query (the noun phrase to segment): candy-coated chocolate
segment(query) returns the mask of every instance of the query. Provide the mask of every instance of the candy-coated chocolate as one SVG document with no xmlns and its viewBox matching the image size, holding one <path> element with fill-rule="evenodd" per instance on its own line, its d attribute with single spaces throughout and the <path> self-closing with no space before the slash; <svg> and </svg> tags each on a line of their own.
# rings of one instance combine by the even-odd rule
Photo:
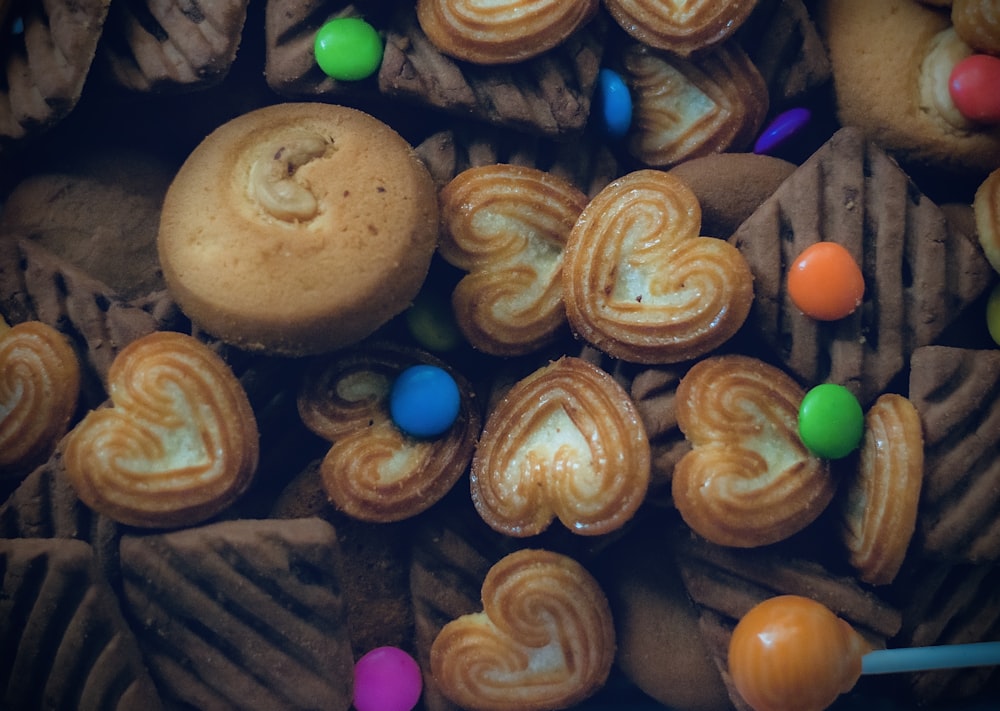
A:
<svg viewBox="0 0 1000 711">
<path fill-rule="evenodd" d="M 459 414 L 461 398 L 458 386 L 450 374 L 440 367 L 429 365 L 417 365 L 404 370 L 395 381 L 390 393 L 390 414 L 395 424 L 404 432 L 415 437 L 434 437 L 443 433 L 450 428 Z"/>
<path fill-rule="evenodd" d="M 317 64 L 329 76 L 337 80 L 355 81 L 367 78 L 377 71 L 381 63 L 384 49 L 383 42 L 376 29 L 361 18 L 353 17 L 343 17 L 330 20 L 319 29 L 315 38 L 314 51 Z"/>
<path fill-rule="evenodd" d="M 782 595 L 760 602 L 742 618 L 734 630 L 728 652 L 729 673 L 742 698 L 756 711 L 821 711 L 829 707 L 839 695 L 853 688 L 862 672 L 861 657 L 870 650 L 865 641 L 850 625 L 819 602 L 798 595 Z"/>
<path fill-rule="evenodd" d="M 605 131 L 610 137 L 618 139 L 626 135 L 631 124 L 633 111 L 631 95 L 626 84 L 620 75 L 611 69 L 604 68 L 599 71 L 598 89 Z"/>
<path fill-rule="evenodd" d="M 816 386 L 807 392 L 801 403 L 799 411 L 799 434 L 804 444 L 818 457 L 829 459 L 839 459 L 847 456 L 859 446 L 864 432 L 864 414 L 856 397 L 844 386 L 832 383 L 827 383 Z"/>
<path fill-rule="evenodd" d="M 1000 124 L 1000 58 L 985 54 L 974 54 L 958 62 L 952 70 L 949 81 L 949 90 L 951 98 L 962 115 L 971 121 L 984 124 Z"/>
<path fill-rule="evenodd" d="M 802 107 L 796 107 L 781 113 L 763 130 L 756 142 L 753 150 L 754 154 L 770 154 L 800 132 L 811 120 L 812 114 L 809 109 Z"/>
<path fill-rule="evenodd" d="M 449 302 L 443 295 L 424 291 L 419 294 L 406 314 L 406 324 L 413 338 L 424 348 L 432 352 L 441 353 L 455 349 L 460 345 L 462 338 Z"/>
<path fill-rule="evenodd" d="M 994 287 L 989 296 L 986 307 L 986 319 L 988 331 L 995 343 L 1000 347 L 1000 283 Z"/>
<path fill-rule="evenodd" d="M 812 318 L 825 321 L 839 320 L 853 313 L 861 304 L 865 289 L 864 278 L 859 266 L 848 250 L 836 242 L 820 241 L 802 251 L 788 271 L 787 286 L 791 300 L 803 313 Z"/>
<path fill-rule="evenodd" d="M 406 652 L 395 647 L 387 646 L 371 650 L 356 662 L 354 674 L 354 708 L 358 711 L 409 711 L 415 707 L 422 692 L 422 676 L 417 662 Z"/>
</svg>

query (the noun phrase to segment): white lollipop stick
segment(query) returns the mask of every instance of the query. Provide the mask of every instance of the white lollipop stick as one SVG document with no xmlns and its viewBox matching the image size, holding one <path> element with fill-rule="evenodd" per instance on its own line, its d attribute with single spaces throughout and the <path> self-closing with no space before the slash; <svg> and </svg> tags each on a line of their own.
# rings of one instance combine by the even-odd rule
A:
<svg viewBox="0 0 1000 711">
<path fill-rule="evenodd" d="M 967 667 L 1000 665 L 1000 642 L 990 642 L 876 650 L 862 656 L 862 674 L 881 674 Z"/>
</svg>

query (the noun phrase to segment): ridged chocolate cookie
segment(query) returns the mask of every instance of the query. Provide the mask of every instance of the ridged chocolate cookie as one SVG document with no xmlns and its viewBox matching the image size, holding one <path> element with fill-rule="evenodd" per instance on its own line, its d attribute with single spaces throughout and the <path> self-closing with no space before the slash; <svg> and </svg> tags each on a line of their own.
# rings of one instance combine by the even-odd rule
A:
<svg viewBox="0 0 1000 711">
<path fill-rule="evenodd" d="M 910 398 L 920 415 L 925 437 L 925 472 L 918 514 L 918 544 L 923 553 L 936 558 L 977 562 L 994 562 L 1000 559 L 1000 351 L 931 346 L 915 350 L 910 362 Z"/>
<path fill-rule="evenodd" d="M 281 95 L 295 99 L 327 99 L 340 96 L 381 97 L 445 111 L 450 114 L 514 128 L 536 135 L 559 136 L 580 134 L 586 125 L 603 53 L 607 22 L 601 16 L 584 25 L 559 46 L 519 63 L 490 66 L 459 61 L 442 54 L 421 29 L 413 2 L 373 3 L 341 3 L 333 9 L 326 3 L 292 0 L 269 0 L 266 11 L 267 47 L 265 72 L 269 86 Z M 384 34 L 385 49 L 378 75 L 358 82 L 335 81 L 323 73 L 315 63 L 312 44 L 319 28 L 331 16 L 362 16 Z"/>
<path fill-rule="evenodd" d="M 730 239 L 746 257 L 754 276 L 755 299 L 748 320 L 748 329 L 774 352 L 781 363 L 807 385 L 828 381 L 846 385 L 867 405 L 905 368 L 914 349 L 932 343 L 959 314 L 985 291 L 991 280 L 991 269 L 973 239 L 953 229 L 940 208 L 924 196 L 892 159 L 854 128 L 840 129 L 802 165 L 739 228 Z M 861 267 L 866 287 L 863 303 L 853 314 L 836 321 L 817 321 L 805 315 L 794 304 L 785 285 L 788 268 L 804 249 L 818 241 L 831 241 L 844 245 Z"/>
<path fill-rule="evenodd" d="M 15 34 L 7 22 L 15 19 L 0 15 L 5 41 L 0 50 L 0 70 L 4 73 L 0 84 L 0 150 L 9 142 L 38 134 L 50 128 L 71 113 L 79 101 L 92 64 L 111 0 L 62 0 L 57 2 L 24 3 L 21 16 L 23 31 Z"/>
<path fill-rule="evenodd" d="M 219 83 L 227 74 L 236 56 L 247 14 L 248 0 L 155 2 L 151 0 L 132 0 L 112 3 L 109 11 L 99 57 L 104 67 L 118 84 L 133 91 L 187 90 L 204 88 Z"/>
<path fill-rule="evenodd" d="M 347 612 L 336 532 L 326 522 L 314 518 L 289 521 L 247 520 L 226 522 L 161 534 L 122 537 L 121 554 L 125 606 L 154 679 L 165 699 L 196 708 L 240 707 L 246 709 L 317 708 L 346 711 L 352 699 L 353 662 L 347 630 Z"/>
<path fill-rule="evenodd" d="M 0 539 L 0 628 L 4 642 L 4 653 L 0 657 L 0 706 L 6 709 L 55 708 L 161 709 L 160 699 L 111 588 L 95 570 L 92 547 L 81 541 L 27 538 L 14 540 Z"/>
</svg>

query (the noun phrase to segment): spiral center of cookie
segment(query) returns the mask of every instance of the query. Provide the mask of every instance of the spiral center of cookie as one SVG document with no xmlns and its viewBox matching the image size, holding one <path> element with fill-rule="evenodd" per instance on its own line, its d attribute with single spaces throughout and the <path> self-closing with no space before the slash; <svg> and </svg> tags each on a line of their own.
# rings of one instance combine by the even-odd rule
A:
<svg viewBox="0 0 1000 711">
<path fill-rule="evenodd" d="M 280 220 L 292 222 L 307 221 L 316 216 L 319 208 L 318 201 L 308 185 L 296 178 L 298 170 L 310 161 L 324 157 L 333 147 L 332 142 L 318 135 L 304 135 L 272 144 L 253 164 L 250 171 L 250 194 L 266 213 Z"/>
</svg>

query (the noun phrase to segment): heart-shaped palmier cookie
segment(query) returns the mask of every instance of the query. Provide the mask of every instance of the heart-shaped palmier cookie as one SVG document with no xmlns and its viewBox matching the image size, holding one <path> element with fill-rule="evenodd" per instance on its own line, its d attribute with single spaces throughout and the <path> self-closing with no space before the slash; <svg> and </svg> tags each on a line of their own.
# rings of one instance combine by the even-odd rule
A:
<svg viewBox="0 0 1000 711">
<path fill-rule="evenodd" d="M 419 350 L 381 342 L 354 349 L 312 362 L 302 378 L 297 399 L 300 416 L 308 428 L 333 444 L 319 466 L 323 488 L 333 504 L 353 518 L 374 522 L 398 521 L 417 515 L 441 499 L 467 469 L 481 428 L 481 414 L 471 395 L 471 384 L 443 362 Z M 389 405 L 391 387 L 399 375 L 414 365 L 432 365 L 446 370 L 458 386 L 460 401 L 458 416 L 448 429 L 436 437 L 418 438 L 405 434 L 393 421 Z"/>
<path fill-rule="evenodd" d="M 860 449 L 858 471 L 848 484 L 842 499 L 842 537 L 859 578 L 873 585 L 890 584 L 899 572 L 916 527 L 918 508 L 924 475 L 924 440 L 920 415 L 910 400 L 898 394 L 886 393 L 879 397 L 866 414 L 864 436 Z"/>
<path fill-rule="evenodd" d="M 47 457 L 67 430 L 77 406 L 81 384 L 81 372 L 77 355 L 64 336 L 54 328 L 40 321 L 29 321 L 10 327 L 0 319 L 0 477 L 15 477 L 24 474 Z"/>
<path fill-rule="evenodd" d="M 475 348 L 494 355 L 507 356 L 521 355 L 538 349 L 553 340 L 566 322 L 561 283 L 564 246 L 574 224 L 588 202 L 587 196 L 563 178 L 539 169 L 508 164 L 498 164 L 470 168 L 457 175 L 440 192 L 442 230 L 438 251 L 451 264 L 469 273 L 455 287 L 452 298 L 456 319 L 465 337 Z"/>
<path fill-rule="evenodd" d="M 244 389 L 227 364 L 207 346 L 189 335 L 163 331 L 144 336 L 121 350 L 108 372 L 110 406 L 91 411 L 64 439 L 64 462 L 69 480 L 83 503 L 119 522 L 143 527 L 170 527 L 196 524 L 227 508 L 249 486 L 258 464 L 259 444 L 256 419 Z"/>
<path fill-rule="evenodd" d="M 593 576 L 575 560 L 564 555 L 540 549 L 523 549 L 501 559 L 488 571 L 482 587 L 483 611 L 459 617 L 444 626 L 431 646 L 431 673 L 443 693 L 462 708 L 472 711 L 537 711 L 566 708 L 588 697 L 605 683 L 614 658 L 615 635 L 609 602 Z"/>
<path fill-rule="evenodd" d="M 637 363 L 673 363 L 695 358 L 720 346 L 740 328 L 749 312 L 753 296 L 752 274 L 740 252 L 720 239 L 699 236 L 701 210 L 696 196 L 680 179 L 662 171 L 646 169 L 633 172 L 610 184 L 589 203 L 573 227 L 564 256 L 563 275 L 564 300 L 571 327 L 584 339 L 614 357 Z"/>
<path fill-rule="evenodd" d="M 678 425 L 694 448 L 675 465 L 672 483 L 673 500 L 682 517 L 695 532 L 712 542 L 725 546 L 750 547 L 765 545 L 785 539 L 814 521 L 830 502 L 836 488 L 827 462 L 812 455 L 798 436 L 798 409 L 805 392 L 786 373 L 758 359 L 740 355 L 725 355 L 700 360 L 685 375 L 677 389 L 676 402 Z"/>
<path fill-rule="evenodd" d="M 746 150 L 757 135 L 768 112 L 768 90 L 763 78 L 751 59 L 737 42 L 729 41 L 690 60 L 637 43 L 628 46 L 622 54 L 623 75 L 633 98 L 633 118 L 627 138 L 627 151 L 646 166 L 666 168 L 692 158 L 730 151 Z"/>
<path fill-rule="evenodd" d="M 571 531 L 583 535 L 598 535 L 618 529 L 631 518 L 646 496 L 650 475 L 650 447 L 642 421 L 630 397 L 607 372 L 577 357 L 563 357 L 518 381 L 491 412 L 473 460 L 471 478 L 472 497 L 479 514 L 494 529 L 509 536 L 526 537 L 543 532 L 556 517 Z"/>
<path fill-rule="evenodd" d="M 417 0 L 417 15 L 419 24 L 430 40 L 442 53 L 458 59 L 478 64 L 507 64 L 523 61 L 559 45 L 579 28 L 594 17 L 599 5 L 597 0 L 464 0 Z"/>
<path fill-rule="evenodd" d="M 617 23 L 631 35 L 645 44 L 686 56 L 695 51 L 715 45 L 732 35 L 743 23 L 757 4 L 757 0 L 689 0 L 684 2 L 656 0 L 605 0 L 604 5 Z"/>
</svg>

